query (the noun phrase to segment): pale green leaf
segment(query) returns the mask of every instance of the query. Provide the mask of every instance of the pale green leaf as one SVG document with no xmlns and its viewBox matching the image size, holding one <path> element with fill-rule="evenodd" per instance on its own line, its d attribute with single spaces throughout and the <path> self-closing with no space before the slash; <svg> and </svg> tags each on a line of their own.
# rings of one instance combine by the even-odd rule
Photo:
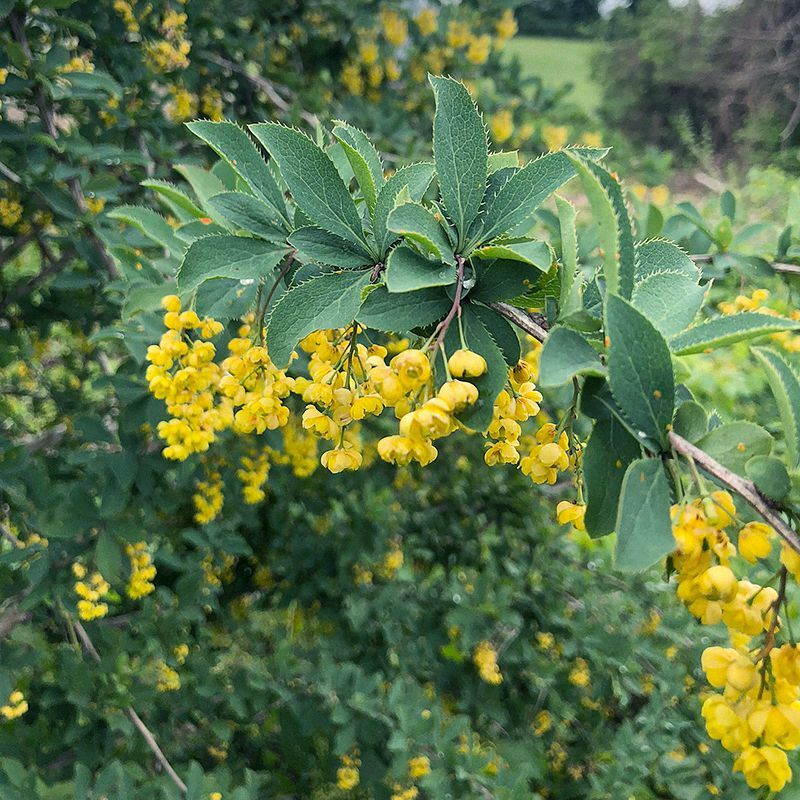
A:
<svg viewBox="0 0 800 800">
<path fill-rule="evenodd" d="M 800 328 L 800 322 L 757 312 L 745 312 L 718 317 L 701 323 L 671 338 L 669 343 L 674 354 L 682 356 L 705 352 L 741 341 L 789 330 Z"/>
<path fill-rule="evenodd" d="M 773 350 L 753 347 L 752 351 L 760 361 L 766 372 L 769 383 L 777 404 L 781 420 L 788 458 L 791 468 L 797 468 L 800 457 L 800 380 L 796 371 L 784 356 Z"/>
<path fill-rule="evenodd" d="M 385 281 L 388 290 L 392 293 L 407 292 L 428 287 L 449 285 L 456 281 L 456 271 L 454 267 L 444 264 L 439 260 L 430 260 L 409 247 L 402 245 L 397 247 L 390 253 L 386 263 Z"/>
</svg>

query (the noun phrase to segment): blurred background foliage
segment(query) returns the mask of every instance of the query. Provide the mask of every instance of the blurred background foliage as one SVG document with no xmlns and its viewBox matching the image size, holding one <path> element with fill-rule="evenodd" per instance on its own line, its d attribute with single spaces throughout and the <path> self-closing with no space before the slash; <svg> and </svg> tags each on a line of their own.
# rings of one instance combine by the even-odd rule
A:
<svg viewBox="0 0 800 800">
<path fill-rule="evenodd" d="M 235 472 L 214 461 L 165 462 L 152 433 L 164 410 L 147 392 L 142 364 L 145 347 L 160 335 L 159 300 L 170 288 L 177 224 L 186 212 L 167 180 L 201 204 L 231 177 L 196 145 L 181 123 L 192 118 L 279 119 L 308 130 L 341 116 L 371 132 L 392 168 L 427 156 L 432 108 L 425 73 L 446 71 L 467 82 L 484 112 L 495 149 L 520 148 L 525 159 L 572 142 L 613 144 L 641 237 L 669 235 L 702 261 L 715 303 L 759 304 L 787 314 L 797 307 L 795 267 L 800 263 L 800 196 L 798 181 L 797 5 L 787 0 L 752 1 L 715 14 L 643 0 L 601 15 L 599 3 L 505 2 L 419 3 L 232 0 L 0 3 L 0 698 L 21 690 L 29 708 L 16 719 L 0 720 L 0 787 L 3 799 L 183 797 L 134 725 L 132 707 L 153 733 L 194 800 L 265 798 L 658 798 L 749 797 L 699 723 L 697 654 L 709 641 L 678 607 L 662 575 L 616 576 L 606 547 L 554 523 L 554 508 L 569 486 L 541 492 L 515 471 L 486 471 L 477 439 L 450 448 L 423 474 L 378 463 L 352 479 L 315 472 L 316 455 L 302 438 L 231 439 L 224 459 L 237 465 L 257 447 L 272 463 L 263 504 L 246 505 Z M 761 376 L 746 367 L 747 349 L 710 356 L 693 389 L 721 415 L 756 413 L 768 396 Z M 107 580 L 107 616 L 84 624 L 76 616 L 75 563 Z M 157 571 L 153 593 L 131 599 L 132 546 L 143 541 Z M 196 523 L 193 493 L 220 470 L 223 510 L 206 526 Z M 156 190 L 164 216 L 141 212 L 139 229 L 109 215 L 114 206 L 151 204 Z M 581 259 L 588 276 L 598 260 L 596 231 L 581 226 Z M 503 681 L 488 681 L 476 653 L 493 652 Z M 554 214 L 543 208 L 539 224 L 559 248 Z M 80 632 L 87 632 L 100 660 L 94 663 Z M 430 767 L 409 770 L 409 760 L 423 757 Z M 783 337 L 782 347 L 796 353 L 797 337 Z"/>
</svg>

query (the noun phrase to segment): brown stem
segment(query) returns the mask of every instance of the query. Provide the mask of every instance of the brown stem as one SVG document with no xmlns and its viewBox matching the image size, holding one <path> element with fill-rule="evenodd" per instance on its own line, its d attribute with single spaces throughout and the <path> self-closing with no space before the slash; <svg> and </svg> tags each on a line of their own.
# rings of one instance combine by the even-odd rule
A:
<svg viewBox="0 0 800 800">
<path fill-rule="evenodd" d="M 777 272 L 791 274 L 800 274 L 800 265 L 781 262 L 771 262 L 770 267 Z M 712 253 L 710 254 L 699 254 L 689 255 L 694 263 L 711 263 L 718 254 Z"/>
<path fill-rule="evenodd" d="M 540 342 L 544 342 L 548 335 L 547 330 L 528 313 L 523 310 L 502 302 L 493 302 L 486 304 L 499 313 L 521 329 Z"/>
<path fill-rule="evenodd" d="M 124 710 L 134 725 L 145 740 L 148 746 L 161 766 L 180 791 L 185 794 L 188 787 L 178 775 L 164 754 L 154 736 L 133 708 L 129 706 Z M 81 622 L 76 620 L 72 623 L 83 647 L 95 662 L 100 662 L 100 656 L 95 646 Z"/>
<path fill-rule="evenodd" d="M 758 661 L 765 658 L 773 648 L 775 644 L 775 635 L 778 627 L 779 619 L 779 612 L 781 607 L 785 601 L 786 595 L 788 571 L 786 567 L 782 566 L 780 572 L 780 577 L 778 593 L 776 599 L 771 606 L 772 614 L 772 619 L 768 630 L 765 636 L 764 644 L 754 660 Z M 766 669 L 766 662 L 763 668 Z"/>
<path fill-rule="evenodd" d="M 800 554 L 800 538 L 796 532 L 788 526 L 775 510 L 758 491 L 754 483 L 739 476 L 716 461 L 706 453 L 676 433 L 670 432 L 668 437 L 670 444 L 675 451 L 686 457 L 691 457 L 696 464 L 746 501 L 777 533 L 793 550 Z"/>
<path fill-rule="evenodd" d="M 451 307 L 446 316 L 437 326 L 432 336 L 432 348 L 434 353 L 438 350 L 444 339 L 451 324 L 457 313 L 460 314 L 460 305 L 465 262 L 464 258 L 460 255 L 456 255 L 457 268 L 455 296 Z"/>
</svg>

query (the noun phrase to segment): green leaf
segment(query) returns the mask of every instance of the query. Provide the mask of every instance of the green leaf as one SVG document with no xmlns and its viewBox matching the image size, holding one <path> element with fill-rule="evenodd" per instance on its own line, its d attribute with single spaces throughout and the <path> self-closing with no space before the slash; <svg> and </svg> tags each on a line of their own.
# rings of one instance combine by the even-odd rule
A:
<svg viewBox="0 0 800 800">
<path fill-rule="evenodd" d="M 298 342 L 310 333 L 319 330 L 344 327 L 356 318 L 362 302 L 362 290 L 369 284 L 370 272 L 347 271 L 320 275 L 289 289 L 275 305 L 268 322 L 266 334 L 267 347 L 273 362 L 280 368 L 287 366 L 293 351 Z"/>
<path fill-rule="evenodd" d="M 141 182 L 141 185 L 154 191 L 167 199 L 194 217 L 199 217 L 203 216 L 203 212 L 186 193 L 170 182 L 156 179 L 148 179 Z"/>
<path fill-rule="evenodd" d="M 299 228 L 292 233 L 288 240 L 290 245 L 297 250 L 297 258 L 302 263 L 313 263 L 347 269 L 357 268 L 372 265 L 373 261 L 365 256 L 362 250 L 356 248 L 348 241 L 325 230 L 310 226 Z"/>
<path fill-rule="evenodd" d="M 668 480 L 660 459 L 638 459 L 629 465 L 623 480 L 616 525 L 617 537 L 615 556 L 616 566 L 621 569 L 638 571 L 649 567 L 675 548 L 670 517 L 671 494 Z"/>
<path fill-rule="evenodd" d="M 768 455 L 772 448 L 772 437 L 765 429 L 751 422 L 739 421 L 717 426 L 696 442 L 698 447 L 724 466 L 740 475 L 746 475 L 746 462 L 755 455 Z"/>
<path fill-rule="evenodd" d="M 210 205 L 224 218 L 240 229 L 273 242 L 284 242 L 286 238 L 286 231 L 275 223 L 273 215 L 263 201 L 252 195 L 241 192 L 225 192 L 208 198 Z"/>
<path fill-rule="evenodd" d="M 759 337 L 778 332 L 800 328 L 799 322 L 758 312 L 745 312 L 737 314 L 719 317 L 699 324 L 673 337 L 669 343 L 674 354 L 682 356 L 705 352 L 741 341 Z"/>
<path fill-rule="evenodd" d="M 416 164 L 409 165 L 400 169 L 388 179 L 378 194 L 373 217 L 373 232 L 378 253 L 381 257 L 385 256 L 388 247 L 398 238 L 388 230 L 387 224 L 389 216 L 394 208 L 397 197 L 404 188 L 408 189 L 410 199 L 415 202 L 421 201 L 433 178 L 434 165 L 423 162 Z"/>
<path fill-rule="evenodd" d="M 408 246 L 401 245 L 397 247 L 390 253 L 386 263 L 385 282 L 390 293 L 406 292 L 429 287 L 450 285 L 456 281 L 456 272 L 454 268 L 445 264 L 438 260 L 429 260 Z"/>
<path fill-rule="evenodd" d="M 515 169 L 519 167 L 519 151 L 502 151 L 494 153 L 490 153 L 488 157 L 488 173 L 490 174 L 504 168 L 513 168 Z"/>
<path fill-rule="evenodd" d="M 560 280 L 559 313 L 559 318 L 564 318 L 579 311 L 582 306 L 582 289 L 580 279 L 578 261 L 578 244 L 576 228 L 576 212 L 572 203 L 556 195 L 556 201 L 560 231 L 562 256 L 558 268 Z"/>
<path fill-rule="evenodd" d="M 487 209 L 482 236 L 482 241 L 490 241 L 507 233 L 534 214 L 539 205 L 568 180 L 575 176 L 576 170 L 566 153 L 583 151 L 566 150 L 545 155 L 531 162 L 513 174 L 502 187 Z"/>
<path fill-rule="evenodd" d="M 723 215 L 729 218 L 731 222 L 735 222 L 736 210 L 736 198 L 730 190 L 725 190 L 722 194 L 720 200 L 720 209 Z"/>
<path fill-rule="evenodd" d="M 194 306 L 196 311 L 201 317 L 208 316 L 221 321 L 225 321 L 239 318 L 253 308 L 257 297 L 258 285 L 257 281 L 247 281 L 243 282 L 235 279 L 220 278 L 203 282 L 197 289 Z"/>
<path fill-rule="evenodd" d="M 176 165 L 175 169 L 188 182 L 195 194 L 201 207 L 208 215 L 213 217 L 216 221 L 220 221 L 209 201 L 211 197 L 227 191 L 227 187 L 210 171 L 194 165 Z"/>
<path fill-rule="evenodd" d="M 452 305 L 452 301 L 442 288 L 432 288 L 404 293 L 390 293 L 385 286 L 379 286 L 368 294 L 358 313 L 357 320 L 365 326 L 387 332 L 406 332 L 416 327 L 429 325 L 444 317 Z"/>
<path fill-rule="evenodd" d="M 469 293 L 469 298 L 474 301 L 487 303 L 492 302 L 513 300 L 536 290 L 543 277 L 540 270 L 532 265 L 523 262 L 499 259 L 486 263 L 478 262 L 474 264 L 476 281 L 474 286 Z"/>
<path fill-rule="evenodd" d="M 747 461 L 745 468 L 746 474 L 753 482 L 761 493 L 772 500 L 779 502 L 784 500 L 788 495 L 791 489 L 791 480 L 785 465 L 778 457 L 764 455 L 762 456 L 755 456 Z"/>
<path fill-rule="evenodd" d="M 625 472 L 629 465 L 641 455 L 641 449 L 637 442 L 628 432 L 622 423 L 612 415 L 596 421 L 583 456 L 583 476 L 586 502 L 585 523 L 587 531 L 591 537 L 598 538 L 612 533 L 615 528 L 619 497 Z"/>
<path fill-rule="evenodd" d="M 604 377 L 607 371 L 593 347 L 579 334 L 566 328 L 560 327 L 552 330 L 545 341 L 540 357 L 538 385 L 542 388 L 553 388 L 569 382 L 574 377 L 587 374 Z"/>
<path fill-rule="evenodd" d="M 259 240 L 229 235 L 209 236 L 195 241 L 186 252 L 177 274 L 177 281 L 181 292 L 187 292 L 196 288 L 206 280 L 216 278 L 234 278 L 238 280 L 257 280 L 267 277 L 288 252 L 287 248 Z"/>
<path fill-rule="evenodd" d="M 463 248 L 470 225 L 478 215 L 485 192 L 488 166 L 488 149 L 487 132 L 482 119 L 467 89 L 461 82 L 446 77 L 428 76 L 433 88 L 436 104 L 433 128 L 433 149 L 436 171 L 445 208 L 459 235 L 459 243 Z"/>
<path fill-rule="evenodd" d="M 708 417 L 704 408 L 695 401 L 685 401 L 677 409 L 673 421 L 673 431 L 694 444 L 708 432 Z"/>
<path fill-rule="evenodd" d="M 652 324 L 626 301 L 615 295 L 608 295 L 606 303 L 606 335 L 610 340 L 607 359 L 611 392 L 628 420 L 635 429 L 664 446 L 674 410 L 674 380 L 670 352 L 665 340 Z"/>
<path fill-rule="evenodd" d="M 95 563 L 98 570 L 106 580 L 113 584 L 119 584 L 125 573 L 125 558 L 119 540 L 112 534 L 107 531 L 102 531 L 98 538 L 95 550 Z"/>
<path fill-rule="evenodd" d="M 342 121 L 337 121 L 332 133 L 340 143 L 354 172 L 370 214 L 373 213 L 378 191 L 384 183 L 382 162 L 379 155 L 367 136 L 360 130 Z"/>
<path fill-rule="evenodd" d="M 123 205 L 107 213 L 110 218 L 120 220 L 136 228 L 157 244 L 165 248 L 175 257 L 180 257 L 185 248 L 185 244 L 179 239 L 164 217 L 149 209 L 130 205 Z"/>
<path fill-rule="evenodd" d="M 598 231 L 599 244 L 603 254 L 603 267 L 608 292 L 630 299 L 634 284 L 635 258 L 632 230 L 620 184 L 609 172 L 599 165 L 568 152 L 592 208 Z"/>
<path fill-rule="evenodd" d="M 449 239 L 434 215 L 426 208 L 420 204 L 412 202 L 407 202 L 395 207 L 390 214 L 387 223 L 389 230 L 412 241 L 427 253 L 444 262 L 451 265 L 456 264 Z"/>
<path fill-rule="evenodd" d="M 673 243 L 661 240 L 653 240 L 639 245 L 636 249 L 636 266 L 631 303 L 648 318 L 666 338 L 682 331 L 693 321 L 703 302 L 705 289 L 699 285 L 700 271 L 691 259 Z"/>
<path fill-rule="evenodd" d="M 762 348 L 753 348 L 752 352 L 759 360 L 766 371 L 768 380 L 778 407 L 790 466 L 793 469 L 797 467 L 800 456 L 800 380 L 792 365 L 780 354 L 775 351 Z"/>
<path fill-rule="evenodd" d="M 355 244 L 369 254 L 369 249 L 365 243 L 361 220 L 355 203 L 332 161 L 325 152 L 300 131 L 275 123 L 259 123 L 248 127 L 274 158 L 295 201 L 314 224 Z"/>
<path fill-rule="evenodd" d="M 471 255 L 483 259 L 503 259 L 523 262 L 535 266 L 544 273 L 548 272 L 553 262 L 553 254 L 548 244 L 540 240 L 527 238 L 519 238 L 493 242 L 473 251 Z"/>
<path fill-rule="evenodd" d="M 488 307 L 470 303 L 470 306 L 502 352 L 507 365 L 512 368 L 519 362 L 521 354 L 520 340 L 516 329 L 507 319 Z"/>
<path fill-rule="evenodd" d="M 273 221 L 283 220 L 288 221 L 286 206 L 282 191 L 264 159 L 246 131 L 234 123 L 227 121 L 197 121 L 186 124 L 189 130 L 204 141 L 242 178 L 252 191 L 266 203 L 271 212 Z"/>
</svg>

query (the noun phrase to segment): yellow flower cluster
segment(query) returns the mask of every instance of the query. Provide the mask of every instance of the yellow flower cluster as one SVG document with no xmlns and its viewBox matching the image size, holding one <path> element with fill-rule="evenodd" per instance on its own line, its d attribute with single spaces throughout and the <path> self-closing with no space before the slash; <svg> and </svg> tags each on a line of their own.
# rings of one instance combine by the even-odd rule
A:
<svg viewBox="0 0 800 800">
<path fill-rule="evenodd" d="M 750 295 L 740 294 L 731 302 L 720 303 L 719 308 L 725 315 L 749 311 L 755 311 L 774 316 L 780 316 L 781 312 L 765 304 L 770 296 L 769 290 L 762 288 L 756 288 Z M 784 331 L 771 334 L 769 338 L 775 341 L 786 351 L 792 353 L 800 353 L 800 335 L 790 331 Z M 800 321 L 800 310 L 793 309 L 788 312 L 789 319 Z"/>
<path fill-rule="evenodd" d="M 152 558 L 144 541 L 126 545 L 126 553 L 130 561 L 131 572 L 127 588 L 127 593 L 130 598 L 136 600 L 151 594 L 155 588 L 153 581 L 156 575 L 156 569 L 152 562 Z"/>
<path fill-rule="evenodd" d="M 411 18 L 395 9 L 382 9 L 378 15 L 377 26 L 358 32 L 358 44 L 353 58 L 345 63 L 340 74 L 340 81 L 349 93 L 376 101 L 380 98 L 379 89 L 385 81 L 398 81 L 406 71 L 410 80 L 410 94 L 414 94 L 416 88 L 424 83 L 426 72 L 437 74 L 447 72 L 457 64 L 483 65 L 488 61 L 493 47 L 499 49 L 518 31 L 513 12 L 508 10 L 487 29 L 475 31 L 464 13 L 451 11 L 445 24 L 441 24 L 437 8 L 423 8 Z M 405 105 L 410 110 L 419 107 L 421 100 L 411 95 Z"/>
<path fill-rule="evenodd" d="M 187 37 L 187 15 L 173 10 L 167 10 L 162 17 L 160 29 L 164 38 L 145 44 L 145 52 L 151 68 L 156 72 L 165 73 L 180 69 L 186 69 L 190 63 L 188 57 L 192 44 Z"/>
<path fill-rule="evenodd" d="M 508 387 L 501 392 L 494 403 L 493 418 L 487 432 L 488 438 L 495 441 L 486 443 L 485 462 L 490 466 L 502 463 L 519 464 L 522 429 L 521 424 L 540 413 L 541 393 L 537 391 L 532 379 L 533 373 L 530 363 L 521 361 L 509 371 Z"/>
<path fill-rule="evenodd" d="M 110 585 L 97 570 L 87 577 L 86 567 L 78 563 L 74 563 L 72 567 L 73 575 L 77 580 L 74 586 L 74 591 L 78 596 L 77 609 L 79 617 L 83 620 L 89 621 L 106 616 L 109 609 L 107 603 L 102 600 L 110 590 Z"/>
<path fill-rule="evenodd" d="M 207 472 L 206 479 L 197 482 L 196 491 L 193 496 L 193 503 L 195 507 L 194 520 L 199 524 L 207 524 L 215 519 L 221 511 L 224 503 L 223 484 L 221 474 L 214 469 Z"/>
<path fill-rule="evenodd" d="M 177 84 L 169 87 L 170 98 L 164 106 L 164 114 L 167 119 L 173 122 L 178 123 L 191 119 L 197 116 L 198 108 L 198 99 L 196 95 L 188 90 L 183 85 Z"/>
<path fill-rule="evenodd" d="M 7 228 L 12 228 L 19 222 L 23 214 L 23 207 L 19 200 L 13 197 L 0 197 L 0 225 Z"/>
<path fill-rule="evenodd" d="M 87 53 L 74 56 L 56 70 L 60 73 L 93 73 L 95 68 L 91 60 L 91 55 Z"/>
<path fill-rule="evenodd" d="M 569 682 L 580 688 L 584 688 L 588 686 L 591 679 L 591 675 L 588 664 L 584 658 L 577 658 L 568 676 Z"/>
<path fill-rule="evenodd" d="M 569 135 L 569 130 L 566 126 L 552 125 L 545 125 L 542 129 L 542 139 L 547 150 L 552 151 L 562 149 L 568 143 Z"/>
<path fill-rule="evenodd" d="M 224 109 L 222 95 L 218 89 L 207 85 L 201 92 L 200 101 L 200 108 L 204 117 L 213 121 L 222 121 L 224 117 Z"/>
<path fill-rule="evenodd" d="M 131 0 L 114 0 L 113 5 L 114 10 L 119 14 L 129 34 L 137 34 L 141 30 L 133 10 L 133 6 Z"/>
<path fill-rule="evenodd" d="M 179 690 L 181 686 L 180 676 L 175 670 L 170 667 L 163 661 L 159 661 L 156 665 L 156 691 L 163 693 Z"/>
<path fill-rule="evenodd" d="M 18 718 L 26 713 L 29 708 L 28 704 L 22 692 L 17 690 L 10 693 L 6 704 L 0 706 L 0 715 L 7 720 L 12 720 Z"/>
<path fill-rule="evenodd" d="M 350 791 L 358 786 L 360 779 L 359 767 L 361 762 L 357 755 L 343 755 L 340 757 L 341 765 L 337 770 L 337 786 L 344 791 Z"/>
<path fill-rule="evenodd" d="M 527 455 L 520 462 L 520 470 L 536 484 L 547 483 L 551 485 L 555 484 L 559 472 L 569 469 L 572 465 L 572 460 L 570 456 L 568 436 L 564 430 L 559 433 L 556 425 L 552 423 L 545 423 L 537 432 L 530 443 L 530 448 Z"/>
<path fill-rule="evenodd" d="M 250 454 L 241 458 L 240 466 L 236 474 L 242 483 L 243 498 L 246 504 L 255 504 L 260 502 L 265 498 L 266 494 L 263 487 L 267 480 L 270 468 L 269 455 L 269 449 L 264 449 L 260 452 L 254 451 Z"/>
<path fill-rule="evenodd" d="M 410 779 L 415 780 L 429 774 L 431 770 L 430 761 L 427 756 L 421 755 L 412 758 L 408 760 L 408 774 Z"/>
<path fill-rule="evenodd" d="M 710 686 L 723 691 L 710 695 L 704 702 L 703 713 L 708 733 L 736 756 L 734 770 L 742 772 L 750 788 L 768 787 L 773 792 L 778 791 L 792 778 L 786 751 L 800 747 L 800 648 L 793 644 L 776 645 L 776 636 L 781 626 L 779 615 L 781 596 L 772 586 L 759 586 L 735 575 L 729 564 L 738 551 L 726 531 L 733 523 L 736 511 L 731 495 L 724 491 L 715 491 L 708 497 L 672 509 L 673 531 L 677 547 L 671 558 L 678 577 L 677 595 L 702 624 L 724 623 L 728 630 L 732 647 L 708 647 L 702 655 L 702 666 Z M 753 522 L 744 526 L 739 533 L 739 556 L 751 563 L 770 554 L 773 530 L 763 523 Z M 793 551 L 784 550 L 783 564 L 800 563 Z M 753 645 L 752 638 L 762 636 L 762 643 Z"/>
<path fill-rule="evenodd" d="M 477 645 L 473 654 L 473 661 L 478 670 L 481 679 L 490 684 L 495 685 L 502 683 L 503 677 L 497 662 L 498 656 L 497 652 L 493 646 L 489 641 L 484 640 Z"/>
</svg>

